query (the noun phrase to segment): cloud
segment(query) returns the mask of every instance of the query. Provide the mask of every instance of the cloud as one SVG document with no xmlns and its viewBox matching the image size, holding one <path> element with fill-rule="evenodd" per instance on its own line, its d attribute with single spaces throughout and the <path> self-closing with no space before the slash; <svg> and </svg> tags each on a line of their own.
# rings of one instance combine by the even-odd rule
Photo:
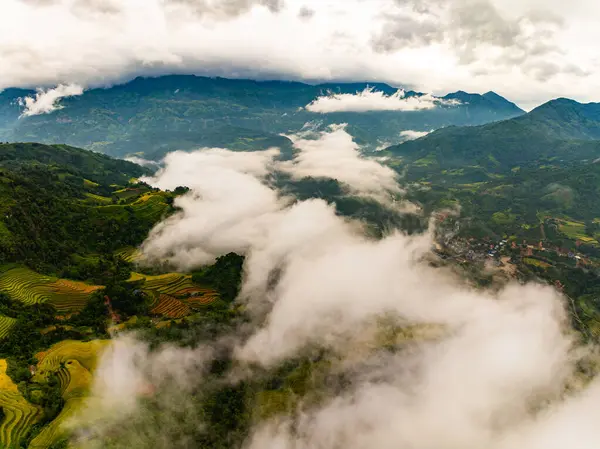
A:
<svg viewBox="0 0 600 449">
<path fill-rule="evenodd" d="M 556 14 L 544 9 L 531 8 L 521 14 L 510 16 L 491 0 L 461 0 L 450 2 L 442 2 L 438 0 L 407 1 L 397 0 L 398 8 L 396 12 L 388 14 L 388 19 L 380 33 L 375 34 L 372 41 L 373 47 L 377 52 L 393 52 L 406 46 L 413 47 L 447 44 L 457 57 L 460 64 L 472 66 L 474 71 L 484 70 L 491 60 L 496 71 L 499 65 L 509 67 L 520 66 L 528 75 L 539 81 L 545 81 L 558 74 L 573 70 L 575 76 L 586 76 L 586 71 L 564 60 L 564 52 L 561 48 L 557 37 L 565 24 L 561 14 Z"/>
<path fill-rule="evenodd" d="M 346 94 L 330 93 L 329 95 L 318 97 L 305 107 L 308 111 L 317 113 L 352 112 L 383 111 L 411 111 L 428 110 L 433 109 L 439 106 L 455 106 L 461 104 L 456 100 L 445 100 L 441 98 L 437 98 L 430 94 L 407 96 L 405 91 L 400 89 L 395 93 L 391 95 L 387 95 L 381 91 L 375 91 L 374 88 L 367 88 L 363 91 L 355 94 Z"/>
<path fill-rule="evenodd" d="M 59 6 L 64 5 L 77 17 L 83 19 L 93 19 L 99 15 L 113 15 L 118 14 L 121 10 L 119 3 L 115 0 L 73 0 L 69 4 L 61 0 L 20 0 L 24 3 L 34 6 L 42 7 Z"/>
<path fill-rule="evenodd" d="M 174 215 L 157 226 L 142 247 L 142 251 L 151 259 L 167 260 L 186 268 L 209 263 L 217 256 L 233 251 L 245 253 L 253 243 L 262 238 L 265 224 L 271 220 L 287 202 L 265 182 L 280 151 L 274 150 L 259 152 L 233 152 L 222 149 L 205 149 L 193 153 L 175 152 L 168 155 L 164 161 L 165 167 L 152 178 L 141 179 L 152 185 L 172 190 L 181 185 L 189 186 L 192 192 L 176 199 L 176 205 L 183 209 L 182 213 Z"/>
<path fill-rule="evenodd" d="M 83 94 L 83 87 L 74 84 L 68 85 L 64 85 L 60 84 L 55 88 L 45 90 L 43 89 L 38 89 L 35 97 L 27 97 L 20 99 L 21 104 L 25 106 L 25 108 L 20 117 L 25 117 L 43 114 L 47 114 L 63 108 L 63 106 L 59 104 L 60 99 L 66 97 L 81 95 Z"/>
<path fill-rule="evenodd" d="M 194 429 L 200 429 L 203 424 L 201 413 L 193 401 L 193 393 L 198 387 L 215 353 L 210 347 L 183 348 L 167 345 L 162 345 L 151 351 L 148 344 L 130 334 L 113 339 L 110 346 L 103 354 L 94 373 L 94 381 L 84 408 L 63 425 L 74 433 L 73 439 L 79 447 L 88 449 L 108 446 L 125 447 L 190 448 L 189 438 Z M 161 426 L 155 425 L 159 417 Z"/>
<path fill-rule="evenodd" d="M 274 13 L 278 12 L 283 8 L 284 4 L 283 0 L 191 0 L 165 0 L 166 7 L 185 7 L 192 11 L 199 16 L 207 16 L 219 19 L 226 19 L 236 17 L 246 13 L 256 6 L 266 7 L 270 11 Z"/>
<path fill-rule="evenodd" d="M 422 449 L 433 447 L 444 449 L 463 447 L 514 448 L 522 432 L 539 426 L 537 412 L 541 422 L 545 413 L 561 410 L 563 390 L 574 370 L 573 342 L 563 334 L 560 306 L 552 292 L 529 287 L 512 287 L 496 299 L 463 293 L 453 296 L 438 276 L 434 276 L 434 291 L 440 287 L 445 295 L 435 306 L 421 288 L 414 290 L 416 297 L 401 304 L 422 302 L 423 313 L 428 306 L 441 307 L 440 314 L 452 321 L 458 318 L 445 337 L 410 343 L 396 353 L 380 353 L 366 364 L 353 367 L 347 379 L 347 388 L 317 407 L 307 408 L 291 417 L 283 416 L 259 426 L 247 448 L 281 448 L 338 447 L 359 448 L 373 445 L 384 449 L 401 446 Z M 574 415 L 566 422 L 555 422 L 554 430 L 569 424 Z M 343 312 L 338 322 L 346 324 Z M 575 415 L 588 413 L 589 409 L 580 410 Z M 417 268 L 413 275 L 424 274 Z M 597 399 L 598 393 L 592 390 L 591 394 Z M 457 309 L 455 301 L 463 302 Z M 397 292 L 396 298 L 404 296 Z"/>
<path fill-rule="evenodd" d="M 152 167 L 156 168 L 160 166 L 159 162 L 144 159 L 140 157 L 134 156 L 130 156 L 125 158 L 124 159 L 124 160 L 146 167 Z"/>
<path fill-rule="evenodd" d="M 165 167 L 149 182 L 168 189 L 185 183 L 193 190 L 176 200 L 182 211 L 166 220 L 153 231 L 142 248 L 147 256 L 164 257 L 183 267 L 211 262 L 209 257 L 235 250 L 245 253 L 243 288 L 237 301 L 244 304 L 251 320 L 229 338 L 234 346 L 232 371 L 218 376 L 221 382 L 241 377 L 251 383 L 262 369 L 277 373 L 281 363 L 303 357 L 320 347 L 321 358 L 311 359 L 310 369 L 324 368 L 325 381 L 320 383 L 316 374 L 306 386 L 308 398 L 293 395 L 284 411 L 268 419 L 253 419 L 250 433 L 241 446 L 246 449 L 361 448 L 426 448 L 557 449 L 570 445 L 578 449 L 594 448 L 600 435 L 597 425 L 600 384 L 590 376 L 598 359 L 596 349 L 583 347 L 571 327 L 563 299 L 551 286 L 510 284 L 493 291 L 472 287 L 448 269 L 431 267 L 427 262 L 434 232 L 409 236 L 395 229 L 379 240 L 369 235 L 362 223 L 339 216 L 334 206 L 318 198 L 299 202 L 284 196 L 270 181 L 278 171 L 277 151 L 237 153 L 221 149 L 206 149 L 193 153 L 176 152 L 165 159 Z M 147 345 L 128 341 L 101 361 L 93 396 L 102 399 L 88 411 L 100 410 L 110 426 L 93 426 L 103 437 L 129 448 L 137 439 L 145 445 L 184 447 L 203 424 L 197 403 L 206 384 L 205 367 L 212 356 L 207 349 L 148 352 Z M 159 387 L 155 402 L 161 412 L 160 425 L 135 398 L 146 382 Z M 342 127 L 333 128 L 312 138 L 349 148 Z M 258 407 L 248 395 L 248 412 Z M 380 169 L 369 164 L 360 166 L 376 173 Z M 295 141 L 299 154 L 313 150 L 304 148 Z"/>
<path fill-rule="evenodd" d="M 423 131 L 409 130 L 405 130 L 400 132 L 400 137 L 404 140 L 402 141 L 415 140 L 425 136 L 429 134 L 431 131 Z"/>
<path fill-rule="evenodd" d="M 289 136 L 296 150 L 293 160 L 279 164 L 278 169 L 290 174 L 296 179 L 302 179 L 310 177 L 335 179 L 348 187 L 353 194 L 369 196 L 369 195 L 382 196 L 400 192 L 396 172 L 372 159 L 365 158 L 360 153 L 358 144 L 354 142 L 352 137 L 346 130 L 346 125 L 331 125 L 324 131 L 317 132 L 311 131 Z"/>
<path fill-rule="evenodd" d="M 312 18 L 315 14 L 315 11 L 306 6 L 302 6 L 298 12 L 298 16 L 303 19 L 308 20 Z"/>
<path fill-rule="evenodd" d="M 142 180 L 158 187 L 171 190 L 181 185 L 189 186 L 192 191 L 176 200 L 176 205 L 184 210 L 156 226 L 141 249 L 149 260 L 167 260 L 182 268 L 188 268 L 212 262 L 216 256 L 233 251 L 244 253 L 268 240 L 267 231 L 273 224 L 283 221 L 294 209 L 290 207 L 293 199 L 281 194 L 270 182 L 270 178 L 277 173 L 287 173 L 297 180 L 309 177 L 336 179 L 353 195 L 363 196 L 395 209 L 400 208 L 404 203 L 396 202 L 401 192 L 395 171 L 374 160 L 361 156 L 358 146 L 342 125 L 335 125 L 322 132 L 311 131 L 309 127 L 299 135 L 291 136 L 296 152 L 292 161 L 277 161 L 278 149 L 254 152 L 235 152 L 223 149 L 202 149 L 192 153 L 178 152 L 170 153 L 163 162 L 165 166 L 156 175 Z M 318 215 L 324 214 L 320 206 L 314 206 Z"/>
<path fill-rule="evenodd" d="M 0 7 L 0 87 L 43 87 L 74 83 L 87 87 L 99 87 L 144 75 L 187 73 L 233 77 L 269 78 L 316 81 L 331 80 L 381 81 L 439 95 L 458 90 L 481 92 L 498 91 L 527 106 L 558 96 L 571 96 L 583 101 L 593 101 L 599 78 L 590 76 L 598 71 L 597 51 L 592 44 L 600 37 L 592 19 L 600 12 L 600 6 L 589 0 L 570 5 L 556 1 L 475 0 L 439 1 L 349 0 L 343 3 L 290 0 L 285 2 L 184 0 L 36 0 L 4 0 Z M 315 12 L 310 20 L 300 13 L 303 7 Z"/>
</svg>

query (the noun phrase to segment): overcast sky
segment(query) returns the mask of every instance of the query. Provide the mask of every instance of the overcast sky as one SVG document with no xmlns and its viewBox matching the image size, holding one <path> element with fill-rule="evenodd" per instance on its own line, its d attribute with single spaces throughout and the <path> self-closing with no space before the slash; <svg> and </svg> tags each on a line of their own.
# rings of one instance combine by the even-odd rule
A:
<svg viewBox="0 0 600 449">
<path fill-rule="evenodd" d="M 437 94 L 460 90 L 483 93 L 491 89 L 527 108 L 558 96 L 566 96 L 582 101 L 600 101 L 600 59 L 597 44 L 600 40 L 600 2 L 592 0 L 321 0 L 0 0 L 0 89 L 11 86 L 51 86 L 60 83 L 78 83 L 85 87 L 113 84 L 141 74 L 190 73 L 237 77 L 294 79 L 311 81 L 330 80 L 381 81 Z"/>
</svg>

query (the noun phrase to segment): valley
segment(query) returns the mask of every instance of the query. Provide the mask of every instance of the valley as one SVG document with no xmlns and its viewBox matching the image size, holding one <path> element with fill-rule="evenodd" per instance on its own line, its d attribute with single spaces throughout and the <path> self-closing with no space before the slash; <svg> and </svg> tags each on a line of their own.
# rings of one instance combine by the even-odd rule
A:
<svg viewBox="0 0 600 449">
<path fill-rule="evenodd" d="M 267 83 L 251 85 L 270 100 L 249 111 L 247 102 L 256 97 L 246 82 L 214 79 L 166 77 L 86 93 L 82 98 L 65 99 L 65 108 L 13 128 L 8 140 L 26 135 L 43 142 L 59 142 L 63 125 L 74 131 L 65 143 L 0 143 L 0 446 L 8 448 L 58 449 L 66 448 L 145 446 L 157 437 L 148 427 L 167 412 L 179 421 L 164 428 L 165 436 L 175 442 L 183 434 L 200 447 L 229 449 L 242 446 L 251 427 L 295 413 L 319 409 L 347 387 L 355 369 L 372 362 L 370 357 L 394 357 L 420 343 L 443 340 L 447 326 L 430 319 L 414 323 L 384 306 L 350 332 L 325 336 L 327 344 L 309 339 L 297 352 L 267 364 L 239 357 L 258 326 L 268 326 L 271 295 L 288 293 L 288 270 L 302 266 L 302 256 L 293 262 L 276 259 L 293 237 L 286 214 L 321 204 L 325 229 L 310 231 L 311 215 L 292 223 L 291 230 L 308 236 L 292 250 L 316 247 L 315 254 L 343 254 L 344 246 L 323 250 L 341 238 L 360 246 L 386 245 L 400 234 L 408 247 L 430 231 L 432 238 L 422 256 L 435 269 L 457 279 L 452 286 L 463 295 L 501 294 L 506 289 L 546 284 L 565 298 L 569 324 L 582 344 L 596 344 L 600 335 L 600 212 L 599 117 L 596 106 L 556 100 L 524 115 L 494 96 L 452 95 L 465 104 L 426 112 L 397 113 L 396 122 L 385 122 L 385 115 L 336 113 L 320 124 L 304 142 L 316 142 L 339 131 L 325 124 L 346 119 L 350 124 L 341 130 L 352 150 L 338 153 L 354 165 L 376 162 L 394 182 L 392 190 L 361 190 L 365 170 L 356 177 L 331 176 L 312 172 L 299 176 L 295 171 L 308 150 L 280 133 L 300 133 L 310 113 L 297 111 L 290 122 L 275 124 L 273 116 L 311 102 L 326 86 Z M 176 117 L 185 108 L 201 111 L 214 95 L 228 99 L 202 113 L 222 118 L 220 108 L 240 107 L 239 115 L 262 131 L 219 128 L 193 136 L 176 127 L 165 131 L 155 123 L 129 131 L 149 140 L 107 134 L 107 124 L 93 122 L 98 135 L 87 134 L 90 114 L 100 113 L 85 102 L 112 101 L 106 107 L 119 109 L 123 91 L 134 91 L 128 127 L 144 113 L 168 122 L 172 117 L 148 108 L 148 102 L 172 102 Z M 136 415 L 128 426 L 101 411 L 111 397 L 100 382 L 115 381 L 106 371 L 111 363 L 120 363 L 120 344 L 145 347 L 137 361 L 205 347 L 213 351 L 207 367 L 196 367 L 197 355 L 181 356 L 192 363 L 190 370 L 173 363 L 175 372 L 159 376 L 161 361 L 128 387 Z M 320 313 L 320 283 L 350 268 L 351 255 L 311 277 L 302 296 L 327 321 L 329 310 Z M 375 142 L 388 136 L 383 123 L 396 133 L 413 122 L 443 127 L 427 135 L 375 151 Z M 228 218 L 221 202 L 221 186 L 231 174 L 240 196 L 234 206 L 251 217 L 252 233 L 236 225 L 249 218 Z M 207 159 L 189 162 L 181 177 L 170 178 L 169 169 L 180 155 L 161 159 L 169 150 L 191 150 L 213 144 L 230 150 L 206 150 Z M 248 152 L 257 157 L 271 145 L 282 151 L 262 169 L 236 156 Z M 161 161 L 144 166 L 69 145 L 76 144 L 123 157 L 131 154 Z M 148 240 L 171 242 L 164 258 L 148 258 Z M 400 253 L 366 274 L 367 285 L 403 258 Z M 209 233 L 196 243 L 197 227 L 170 228 L 199 217 Z M 368 302 L 371 292 L 355 276 L 356 291 L 330 294 L 336 298 L 358 294 Z M 359 92 L 363 84 L 327 86 L 331 90 Z M 262 200 L 274 196 L 274 207 L 243 197 L 249 190 Z M 203 256 L 212 262 L 178 266 L 179 260 Z M 170 378 L 196 373 L 201 381 L 170 382 Z M 216 216 L 205 217 L 192 207 L 199 200 Z M 260 282 L 251 277 L 272 261 L 277 261 Z M 171 98 L 180 83 L 186 83 L 184 102 Z M 185 414 L 165 398 L 173 395 L 186 403 Z M 209 232 L 213 218 L 228 238 Z M 458 109 L 483 108 L 466 120 Z M 257 176 L 260 188 L 241 182 L 248 175 Z M 402 282 L 410 284 L 424 272 L 416 271 Z M 272 249 L 265 236 L 283 239 Z M 416 265 L 399 266 L 398 271 L 422 270 Z M 171 188 L 157 188 L 163 175 Z M 230 240 L 245 251 L 230 251 Z M 243 380 L 223 381 L 235 373 Z M 79 129 L 72 116 L 87 123 Z M 166 136 L 191 139 L 185 144 Z M 230 167 L 218 158 L 232 158 Z M 396 201 L 412 207 L 396 208 Z M 377 88 L 394 93 L 388 85 Z M 184 125 L 196 129 L 197 121 Z"/>
</svg>

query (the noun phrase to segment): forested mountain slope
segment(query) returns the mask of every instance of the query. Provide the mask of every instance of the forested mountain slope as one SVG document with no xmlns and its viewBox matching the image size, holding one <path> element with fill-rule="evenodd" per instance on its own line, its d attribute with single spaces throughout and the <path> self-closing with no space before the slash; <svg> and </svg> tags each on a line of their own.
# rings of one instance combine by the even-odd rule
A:
<svg viewBox="0 0 600 449">
<path fill-rule="evenodd" d="M 474 127 L 450 127 L 442 129 L 420 139 L 393 146 L 388 149 L 390 154 L 401 156 L 413 161 L 421 161 L 416 165 L 444 168 L 461 168 L 478 165 L 494 172 L 504 172 L 515 167 L 551 161 L 569 161 L 594 160 L 600 156 L 600 143 L 595 139 L 600 139 L 600 103 L 581 104 L 569 99 L 558 99 L 549 102 L 524 115 L 512 119 Z"/>
<path fill-rule="evenodd" d="M 18 100 L 36 93 L 19 89 L 8 89 L 0 94 L 0 140 L 63 143 L 88 148 L 120 157 L 140 152 L 147 158 L 156 159 L 173 150 L 196 148 L 202 146 L 218 146 L 241 150 L 262 149 L 274 146 L 290 149 L 290 141 L 278 134 L 298 132 L 308 121 L 314 124 L 349 123 L 349 129 L 357 140 L 372 147 L 401 141 L 400 132 L 404 130 L 430 131 L 448 125 L 475 125 L 517 116 L 523 113 L 518 107 L 494 93 L 479 95 L 457 92 L 442 98 L 460 103 L 426 110 L 316 113 L 304 109 L 315 99 L 330 92 L 354 94 L 370 87 L 387 95 L 393 95 L 397 89 L 381 83 L 336 83 L 313 85 L 295 82 L 236 80 L 174 75 L 155 78 L 137 78 L 131 82 L 106 89 L 91 89 L 78 96 L 61 99 L 63 108 L 47 114 L 18 118 L 23 109 Z M 405 95 L 420 97 L 420 93 L 409 91 Z"/>
<path fill-rule="evenodd" d="M 185 326 L 195 322 L 195 335 L 206 339 L 227 326 L 227 321 L 236 314 L 229 308 L 240 284 L 242 257 L 232 254 L 221 258 L 215 265 L 197 273 L 171 273 L 151 267 L 133 267 L 138 255 L 136 250 L 154 225 L 174 211 L 173 199 L 188 190 L 182 187 L 172 192 L 156 190 L 136 179 L 148 171 L 137 165 L 69 146 L 18 143 L 0 145 L 0 447 L 43 449 L 66 447 L 70 433 L 66 424 L 86 407 L 95 369 L 102 354 L 110 345 L 110 338 L 123 329 L 138 329 L 159 343 L 178 337 L 178 324 Z M 214 438 L 225 439 L 223 433 Z"/>
<path fill-rule="evenodd" d="M 102 254 L 109 255 L 121 246 L 140 244 L 152 225 L 171 207 L 167 202 L 169 195 L 158 192 L 153 193 L 156 203 L 154 209 L 143 209 L 124 200 L 131 189 L 137 194 L 153 191 L 146 186 L 134 187 L 137 177 L 147 173 L 146 169 L 129 162 L 112 159 L 107 156 L 67 146 L 17 143 L 0 145 L 0 259 L 3 263 L 10 262 L 24 263 L 33 269 L 60 275 L 69 272 L 77 272 L 83 265 L 89 268 L 95 264 L 85 260 L 85 256 Z"/>
</svg>

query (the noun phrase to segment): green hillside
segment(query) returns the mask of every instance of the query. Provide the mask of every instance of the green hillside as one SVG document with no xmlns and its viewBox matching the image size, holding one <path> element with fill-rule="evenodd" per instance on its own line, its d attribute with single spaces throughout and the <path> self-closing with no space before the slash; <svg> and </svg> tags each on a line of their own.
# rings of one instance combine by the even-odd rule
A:
<svg viewBox="0 0 600 449">
<path fill-rule="evenodd" d="M 116 160 L 100 154 L 67 146 L 17 143 L 0 145 L 0 261 L 25 264 L 33 270 L 58 276 L 85 280 L 95 273 L 105 272 L 107 266 L 114 266 L 113 251 L 126 246 L 136 246 L 142 242 L 153 225 L 173 210 L 171 205 L 174 194 L 154 190 L 143 184 L 130 184 L 131 180 L 147 173 L 145 169 L 129 162 Z"/>
<path fill-rule="evenodd" d="M 527 114 L 512 119 L 475 127 L 450 127 L 439 130 L 417 140 L 390 147 L 385 151 L 390 155 L 402 157 L 406 160 L 415 163 L 422 173 L 430 170 L 459 169 L 474 166 L 496 173 L 505 173 L 516 167 L 525 167 L 534 168 L 545 163 L 555 165 L 562 162 L 593 161 L 600 156 L 600 144 L 596 139 L 600 139 L 600 103 L 581 104 L 571 100 L 559 99 L 546 103 Z"/>
<path fill-rule="evenodd" d="M 144 377 L 132 387 L 138 413 L 126 421 L 103 415 L 102 432 L 96 432 L 94 422 L 82 424 L 78 436 L 85 447 L 151 447 L 159 439 L 170 444 L 184 436 L 184 447 L 228 449 L 243 447 L 252 426 L 328 403 L 352 382 L 343 356 L 333 347 L 312 344 L 284 362 L 270 366 L 244 366 L 240 377 L 235 351 L 240 341 L 230 336 L 248 336 L 253 326 L 252 311 L 236 301 L 243 277 L 244 257 L 231 253 L 218 258 L 214 264 L 190 273 L 171 272 L 166 265 L 145 266 L 138 247 L 155 224 L 175 212 L 173 201 L 187 190 L 159 191 L 137 180 L 148 172 L 138 166 L 70 146 L 27 144 L 0 144 L 0 434 L 0 447 L 51 449 L 79 446 L 66 426 L 88 406 L 93 410 L 102 405 L 91 388 L 100 356 L 112 348 L 111 338 L 131 330 L 152 351 L 168 348 L 159 363 L 169 363 L 173 348 L 183 347 L 192 360 L 199 349 L 211 352 L 211 362 L 188 373 L 179 370 L 173 375 L 185 380 L 192 374 L 191 388 L 173 392 L 161 376 Z M 427 138 L 398 148 L 420 148 L 399 158 L 397 148 L 388 149 L 389 165 L 403 173 L 408 198 L 423 207 L 424 215 L 400 214 L 366 198 L 350 198 L 336 180 L 307 178 L 297 182 L 280 173 L 274 180 L 278 189 L 301 200 L 318 197 L 334 203 L 339 214 L 356 218 L 373 227 L 374 238 L 397 226 L 411 233 L 422 230 L 432 215 L 439 218 L 438 258 L 431 256 L 430 265 L 449 265 L 477 288 L 495 285 L 498 270 L 505 281 L 541 280 L 555 285 L 573 300 L 568 303 L 572 324 L 582 340 L 598 341 L 600 328 L 600 165 L 580 159 L 581 153 L 561 157 L 562 145 L 595 146 L 595 109 L 583 108 L 578 115 L 545 113 L 479 127 L 449 129 Z M 439 338 L 441 330 L 433 325 L 408 326 L 394 316 L 375 316 L 371 328 L 349 337 L 348 348 L 357 364 L 370 363 L 385 352 L 396 353 L 412 347 L 416 339 Z M 449 136 L 450 144 L 442 136 L 447 132 L 451 136 L 473 134 L 477 142 L 495 141 L 499 147 L 485 150 Z M 532 147 L 526 151 L 504 136 L 506 126 L 519 128 Z M 543 125 L 527 124 L 534 119 L 542 123 L 560 122 L 560 132 L 542 134 Z M 455 217 L 439 210 L 461 206 Z M 492 94 L 484 95 L 490 101 L 501 101 Z M 502 152 L 527 154 L 502 157 Z M 466 101 L 468 94 L 456 93 Z"/>
<path fill-rule="evenodd" d="M 155 78 L 137 78 L 125 84 L 105 89 L 91 89 L 80 96 L 61 99 L 64 108 L 49 114 L 19 118 L 17 99 L 33 92 L 8 88 L 0 97 L 0 140 L 66 143 L 117 156 L 140 153 L 149 158 L 159 158 L 169 151 L 202 147 L 224 147 L 240 150 L 253 150 L 279 146 L 285 151 L 291 151 L 291 142 L 279 134 L 299 131 L 308 122 L 315 124 L 348 123 L 351 133 L 364 144 L 375 147 L 384 142 L 399 141 L 399 132 L 407 129 L 425 131 L 451 125 L 475 125 L 516 116 L 524 113 L 518 107 L 494 93 L 481 95 L 458 92 L 444 98 L 462 101 L 461 106 L 441 107 L 425 111 L 400 112 L 396 111 L 318 114 L 302 109 L 318 97 L 330 93 L 357 93 L 370 86 L 389 95 L 398 90 L 382 83 L 336 83 L 313 85 L 296 82 L 234 80 L 193 76 L 172 75 Z M 422 94 L 408 91 L 407 96 L 417 96 Z"/>
<path fill-rule="evenodd" d="M 209 271 L 198 273 L 169 273 L 153 267 L 133 267 L 139 256 L 137 247 L 156 223 L 173 212 L 173 199 L 187 190 L 159 191 L 135 180 L 148 172 L 137 165 L 69 146 L 19 143 L 0 145 L 0 369 L 0 447 L 50 449 L 64 446 L 71 432 L 64 426 L 86 407 L 97 359 L 113 335 L 133 328 L 150 340 L 165 341 L 180 339 L 183 329 L 195 324 L 198 330 L 214 337 L 216 329 L 223 331 L 238 314 L 231 306 L 241 280 L 242 258 L 234 254 L 221 258 Z"/>
</svg>

